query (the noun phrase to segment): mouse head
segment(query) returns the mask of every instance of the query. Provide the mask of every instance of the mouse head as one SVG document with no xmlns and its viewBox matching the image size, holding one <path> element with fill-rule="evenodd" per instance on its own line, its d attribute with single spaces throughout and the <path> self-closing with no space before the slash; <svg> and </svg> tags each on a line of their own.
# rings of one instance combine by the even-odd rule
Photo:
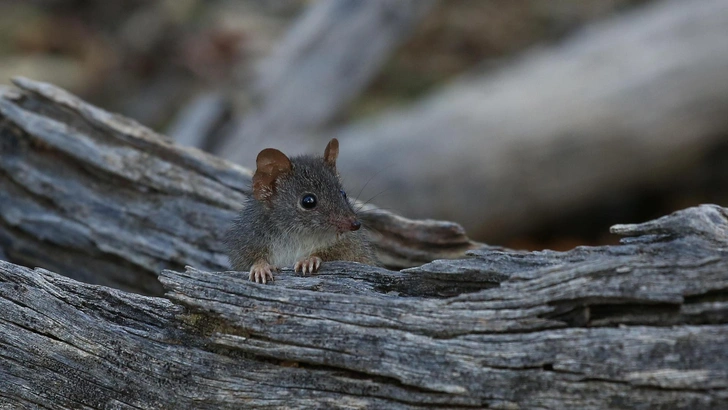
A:
<svg viewBox="0 0 728 410">
<path fill-rule="evenodd" d="M 332 139 L 325 148 L 323 157 L 304 156 L 289 158 L 279 150 L 268 148 L 260 152 L 256 160 L 257 168 L 253 178 L 253 197 L 265 206 L 274 223 L 281 224 L 280 228 L 285 231 L 303 234 L 332 235 L 357 230 L 361 225 L 342 187 L 336 169 L 336 161 L 339 151 L 338 140 Z"/>
</svg>

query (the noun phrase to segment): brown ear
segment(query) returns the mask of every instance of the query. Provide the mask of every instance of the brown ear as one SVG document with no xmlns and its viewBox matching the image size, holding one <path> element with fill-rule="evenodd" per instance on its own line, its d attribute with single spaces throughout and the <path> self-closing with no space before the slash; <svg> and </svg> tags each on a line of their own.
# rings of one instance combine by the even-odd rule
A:
<svg viewBox="0 0 728 410">
<path fill-rule="evenodd" d="M 336 160 L 338 156 L 339 150 L 339 144 L 337 139 L 333 138 L 327 145 L 324 152 L 324 159 L 325 163 L 329 165 L 333 168 L 336 168 Z"/>
<path fill-rule="evenodd" d="M 278 178 L 292 170 L 292 165 L 288 157 L 280 151 L 272 148 L 268 148 L 261 151 L 258 155 L 256 161 L 257 168 L 252 180 L 253 184 L 253 196 L 258 200 L 265 200 L 271 197 L 275 191 L 276 182 Z"/>
</svg>

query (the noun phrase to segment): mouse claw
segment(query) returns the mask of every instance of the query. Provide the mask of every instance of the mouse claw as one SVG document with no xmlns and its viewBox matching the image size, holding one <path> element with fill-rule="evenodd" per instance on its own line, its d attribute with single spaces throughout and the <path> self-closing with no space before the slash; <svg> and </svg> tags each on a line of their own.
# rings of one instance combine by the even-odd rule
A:
<svg viewBox="0 0 728 410">
<path fill-rule="evenodd" d="M 258 262 L 251 267 L 249 277 L 250 280 L 255 282 L 265 284 L 269 281 L 273 281 L 273 271 L 278 270 L 273 266 L 265 262 Z"/>
<path fill-rule="evenodd" d="M 297 261 L 294 266 L 294 271 L 297 272 L 300 270 L 303 274 L 310 274 L 318 271 L 319 267 L 320 267 L 322 262 L 321 258 L 314 256 L 310 256 L 310 257 Z"/>
</svg>

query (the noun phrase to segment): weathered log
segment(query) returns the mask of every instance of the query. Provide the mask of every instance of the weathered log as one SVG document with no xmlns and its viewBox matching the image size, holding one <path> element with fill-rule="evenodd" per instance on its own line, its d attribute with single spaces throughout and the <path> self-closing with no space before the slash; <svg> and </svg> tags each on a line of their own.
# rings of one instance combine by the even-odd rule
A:
<svg viewBox="0 0 728 410">
<path fill-rule="evenodd" d="M 361 91 L 377 73 L 390 55 L 432 6 L 434 0 L 323 0 L 312 4 L 306 12 L 294 25 L 272 55 L 262 62 L 259 73 L 252 86 L 254 106 L 240 121 L 216 149 L 245 165 L 254 163 L 256 153 L 270 145 L 279 146 L 283 143 L 294 143 L 307 133 L 315 133 L 331 123 Z"/>
<path fill-rule="evenodd" d="M 169 299 L 147 297 L 74 281 L 42 269 L 32 270 L 0 261 L 0 407 L 64 409 L 138 408 L 213 409 L 238 408 L 523 408 L 568 409 L 640 408 L 725 409 L 728 402 L 728 209 L 706 204 L 643 224 L 614 226 L 613 231 L 627 236 L 619 246 L 574 249 L 568 252 L 538 252 L 474 251 L 469 259 L 436 262 L 399 273 L 352 263 L 329 263 L 318 276 L 300 277 L 285 270 L 272 285 L 258 285 L 236 272 L 211 273 L 189 267 L 186 273 L 165 271 L 160 275 Z"/>
<path fill-rule="evenodd" d="M 86 282 L 151 294 L 161 294 L 161 287 L 156 277 L 161 268 L 182 269 L 186 264 L 210 270 L 223 270 L 229 267 L 222 243 L 223 236 L 247 195 L 251 175 L 249 171 L 195 149 L 178 146 L 143 126 L 90 105 L 64 91 L 47 84 L 18 78 L 19 89 L 0 89 L 0 245 L 10 260 L 28 266 L 40 266 Z M 434 259 L 458 257 L 475 247 L 458 224 L 428 220 L 416 222 L 367 205 L 363 221 L 371 230 L 378 256 L 385 265 L 392 267 L 414 266 Z"/>
<path fill-rule="evenodd" d="M 413 217 L 434 217 L 461 222 L 472 236 L 489 242 L 511 237 L 579 209 L 617 197 L 625 197 L 648 186 L 663 187 L 671 185 L 676 176 L 698 162 L 728 135 L 728 24 L 728 4 L 723 0 L 676 1 L 653 1 L 643 7 L 588 26 L 561 43 L 532 50 L 498 70 L 483 74 L 472 73 L 411 106 L 320 136 L 317 147 L 333 135 L 349 148 L 341 153 L 341 170 L 354 187 L 374 178 L 363 198 L 384 191 L 376 200 L 377 204 Z M 221 156 L 243 161 L 229 152 L 220 152 Z M 298 139 L 292 137 L 289 143 L 299 150 Z"/>
</svg>

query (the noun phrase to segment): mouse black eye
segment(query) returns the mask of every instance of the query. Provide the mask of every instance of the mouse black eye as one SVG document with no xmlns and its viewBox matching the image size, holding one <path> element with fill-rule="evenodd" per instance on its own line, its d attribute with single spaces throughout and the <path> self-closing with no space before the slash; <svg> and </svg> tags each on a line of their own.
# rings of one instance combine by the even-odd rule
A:
<svg viewBox="0 0 728 410">
<path fill-rule="evenodd" d="M 305 209 L 311 209 L 315 207 L 317 203 L 317 200 L 315 195 L 311 194 L 305 194 L 301 199 L 301 206 Z"/>
<path fill-rule="evenodd" d="M 345 200 L 347 197 L 347 195 L 345 191 L 341 190 L 340 191 L 340 192 L 342 195 Z"/>
</svg>

